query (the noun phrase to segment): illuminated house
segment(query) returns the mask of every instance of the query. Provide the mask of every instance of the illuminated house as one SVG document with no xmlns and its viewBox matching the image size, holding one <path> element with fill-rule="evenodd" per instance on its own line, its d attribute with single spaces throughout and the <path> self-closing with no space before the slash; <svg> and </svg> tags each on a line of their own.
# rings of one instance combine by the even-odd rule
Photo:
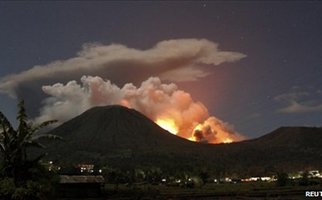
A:
<svg viewBox="0 0 322 200">
<path fill-rule="evenodd" d="M 94 165 L 92 164 L 79 164 L 78 167 L 80 169 L 81 173 L 93 173 L 94 171 Z"/>
</svg>

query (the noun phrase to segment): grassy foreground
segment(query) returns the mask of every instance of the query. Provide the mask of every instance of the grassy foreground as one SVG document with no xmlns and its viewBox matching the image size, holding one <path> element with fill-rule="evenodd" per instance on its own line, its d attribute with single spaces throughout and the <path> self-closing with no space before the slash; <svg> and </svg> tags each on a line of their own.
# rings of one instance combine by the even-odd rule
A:
<svg viewBox="0 0 322 200">
<path fill-rule="evenodd" d="M 292 199 L 296 200 L 305 198 L 305 191 L 317 191 L 321 190 L 321 185 L 309 186 L 290 186 L 278 187 L 273 183 L 257 182 L 255 183 L 247 183 L 225 184 L 219 184 L 209 183 L 197 188 L 191 188 L 176 186 L 154 185 L 145 184 L 128 186 L 129 185 L 119 185 L 109 184 L 105 185 L 105 193 L 106 197 L 101 199 L 143 199 L 148 200 L 152 199 L 161 200 L 170 200 L 185 199 L 189 200 L 200 199 L 268 199 Z"/>
</svg>

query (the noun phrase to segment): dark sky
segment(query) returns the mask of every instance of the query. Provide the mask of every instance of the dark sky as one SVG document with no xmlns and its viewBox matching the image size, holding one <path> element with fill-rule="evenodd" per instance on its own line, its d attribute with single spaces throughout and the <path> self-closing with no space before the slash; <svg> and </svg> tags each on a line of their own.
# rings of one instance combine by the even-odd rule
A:
<svg viewBox="0 0 322 200">
<path fill-rule="evenodd" d="M 176 83 L 179 87 L 192 95 L 193 99 L 200 101 L 207 106 L 209 113 L 233 125 L 237 131 L 251 137 L 256 137 L 269 132 L 281 126 L 321 126 L 322 120 L 322 2 L 317 1 L 279 2 L 233 2 L 208 1 L 148 2 L 110 2 L 106 1 L 90 2 L 73 1 L 69 2 L 60 1 L 44 2 L 4 2 L 0 3 L 0 77 L 18 73 L 29 69 L 36 65 L 45 65 L 54 61 L 72 58 L 81 50 L 83 44 L 96 42 L 107 45 L 114 43 L 122 44 L 134 49 L 149 49 L 162 40 L 189 38 L 206 39 L 218 44 L 220 50 L 238 52 L 248 56 L 235 62 L 222 63 L 217 66 L 202 66 L 211 74 L 196 81 L 180 82 Z M 0 94 L 0 108 L 10 119 L 14 121 L 16 101 L 5 94 Z"/>
</svg>

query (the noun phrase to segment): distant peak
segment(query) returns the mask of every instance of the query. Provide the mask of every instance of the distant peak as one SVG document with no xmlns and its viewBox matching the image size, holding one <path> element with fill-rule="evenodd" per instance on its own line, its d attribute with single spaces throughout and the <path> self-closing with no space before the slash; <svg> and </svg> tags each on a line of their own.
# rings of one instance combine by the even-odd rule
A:
<svg viewBox="0 0 322 200">
<path fill-rule="evenodd" d="M 115 104 L 111 105 L 101 106 L 96 106 L 90 109 L 90 110 L 93 109 L 122 109 L 131 110 L 129 108 L 121 105 Z"/>
</svg>

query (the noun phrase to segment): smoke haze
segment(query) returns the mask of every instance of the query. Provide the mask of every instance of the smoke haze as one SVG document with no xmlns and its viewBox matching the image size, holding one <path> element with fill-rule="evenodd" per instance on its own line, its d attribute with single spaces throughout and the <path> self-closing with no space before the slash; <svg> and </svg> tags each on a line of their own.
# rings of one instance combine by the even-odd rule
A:
<svg viewBox="0 0 322 200">
<path fill-rule="evenodd" d="M 108 80 L 104 81 L 101 77 L 83 76 L 79 85 L 75 80 L 71 81 L 66 84 L 57 83 L 53 85 L 42 86 L 43 92 L 50 96 L 44 100 L 44 104 L 40 112 L 40 116 L 36 118 L 37 122 L 53 119 L 58 119 L 62 122 L 66 121 L 92 107 L 97 106 L 110 105 L 117 104 L 136 109 L 154 121 L 162 120 L 166 121 L 171 120 L 177 128 L 179 136 L 196 141 L 215 143 L 237 141 L 242 139 L 242 136 L 234 132 L 230 125 L 214 117 L 210 117 L 207 108 L 200 102 L 194 101 L 189 93 L 181 90 L 174 84 L 163 84 L 160 79 L 156 77 L 152 77 L 142 82 L 138 88 L 131 83 L 127 83 L 121 88 L 112 83 Z"/>
<path fill-rule="evenodd" d="M 58 60 L 42 66 L 35 66 L 25 71 L 0 78 L 0 92 L 7 94 L 15 98 L 24 99 L 29 114 L 38 122 L 53 119 L 57 119 L 64 122 L 94 106 L 118 104 L 138 110 L 154 121 L 162 122 L 164 126 L 170 126 L 182 137 L 197 141 L 216 142 L 224 142 L 221 136 L 226 134 L 232 141 L 242 138 L 233 132 L 229 125 L 214 117 L 210 117 L 207 108 L 201 103 L 193 100 L 189 93 L 178 89 L 174 82 L 196 81 L 211 74 L 210 68 L 227 62 L 235 62 L 247 56 L 238 52 L 220 50 L 217 43 L 204 39 L 174 39 L 159 42 L 150 49 L 139 49 L 131 48 L 121 44 L 114 44 L 106 45 L 95 43 L 83 45 L 82 50 L 74 57 L 64 60 Z M 120 89 L 117 85 L 124 85 Z"/>
<path fill-rule="evenodd" d="M 42 66 L 35 66 L 28 70 L 15 74 L 8 75 L 0 79 L 0 92 L 5 93 L 11 96 L 25 99 L 26 105 L 29 110 L 33 111 L 32 116 L 36 116 L 38 108 L 41 102 L 46 96 L 42 93 L 41 88 L 44 85 L 51 85 L 59 82 L 64 83 L 74 80 L 79 80 L 83 75 L 98 76 L 110 80 L 119 85 L 123 85 L 128 82 L 139 83 L 153 76 L 159 77 L 163 80 L 174 82 L 183 81 L 195 81 L 210 74 L 209 67 L 221 64 L 221 63 L 237 61 L 247 56 L 239 52 L 223 51 L 218 48 L 218 44 L 205 39 L 176 39 L 161 41 L 151 48 L 143 50 L 131 48 L 120 44 L 114 44 L 106 45 L 95 43 L 83 45 L 82 50 L 74 57 L 64 60 L 58 60 Z"/>
</svg>

